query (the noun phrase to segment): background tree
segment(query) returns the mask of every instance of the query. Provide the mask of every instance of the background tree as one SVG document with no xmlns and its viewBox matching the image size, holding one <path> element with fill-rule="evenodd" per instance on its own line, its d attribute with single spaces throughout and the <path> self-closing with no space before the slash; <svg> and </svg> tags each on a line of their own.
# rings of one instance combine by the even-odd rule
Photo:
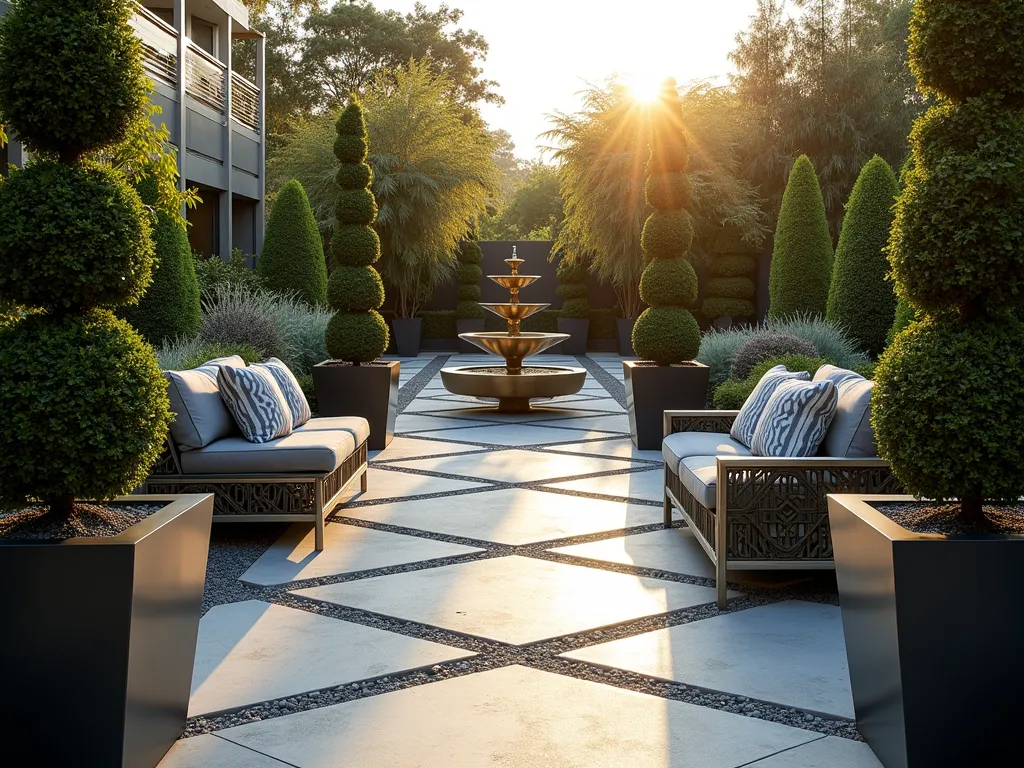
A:
<svg viewBox="0 0 1024 768">
<path fill-rule="evenodd" d="M 541 163 L 535 162 L 526 164 L 527 170 L 525 178 L 517 185 L 499 214 L 486 221 L 482 226 L 488 240 L 553 240 L 558 236 L 564 217 L 564 204 L 561 195 L 558 168 Z"/>
<path fill-rule="evenodd" d="M 286 294 L 294 294 L 312 306 L 325 305 L 327 293 L 327 273 L 322 240 L 305 191 L 296 179 L 284 185 L 275 197 L 271 214 L 267 223 L 264 246 L 257 263 L 257 271 L 268 288 Z"/>
<path fill-rule="evenodd" d="M 899 189 L 895 174 L 882 157 L 875 156 L 862 169 L 849 200 L 835 257 L 825 318 L 844 328 L 860 348 L 876 356 L 883 350 L 894 319 L 896 299 L 888 274 L 886 250 L 893 219 L 893 208 Z"/>
<path fill-rule="evenodd" d="M 897 205 L 889 253 L 898 293 L 921 317 L 897 336 L 878 364 L 872 417 L 880 452 L 910 493 L 933 500 L 960 499 L 960 515 L 967 524 L 983 523 L 985 501 L 1017 502 L 1024 491 L 1024 412 L 1020 407 L 1020 382 L 1024 377 L 1024 326 L 1012 313 L 1024 300 L 1024 4 L 1014 0 L 968 3 L 945 0 L 916 0 L 911 23 L 910 54 L 912 68 L 922 91 L 937 98 L 937 104 L 916 122 L 910 139 L 914 162 L 903 172 L 904 188 Z"/>
<path fill-rule="evenodd" d="M 798 158 L 792 169 L 783 199 L 775 235 L 769 282 L 770 305 L 769 314 L 771 318 L 782 319 L 803 314 L 824 317 L 826 310 L 831 278 L 833 252 L 824 205 L 814 168 L 810 160 L 805 155 Z"/>
</svg>

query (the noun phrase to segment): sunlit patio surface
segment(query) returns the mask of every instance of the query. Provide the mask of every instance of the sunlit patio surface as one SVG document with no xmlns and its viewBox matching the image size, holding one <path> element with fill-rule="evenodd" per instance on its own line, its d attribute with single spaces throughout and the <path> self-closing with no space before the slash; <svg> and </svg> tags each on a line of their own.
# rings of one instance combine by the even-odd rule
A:
<svg viewBox="0 0 1024 768">
<path fill-rule="evenodd" d="M 662 528 L 660 452 L 636 450 L 628 438 L 620 357 L 543 355 L 545 365 L 587 365 L 585 389 L 524 416 L 494 414 L 483 402 L 448 394 L 440 384 L 440 366 L 482 363 L 484 357 L 423 355 L 402 361 L 402 410 L 392 446 L 371 457 L 370 489 L 336 510 L 326 531 L 326 550 L 316 553 L 309 529 L 296 524 L 260 545 L 228 530 L 216 533 L 195 668 L 188 734 L 170 751 L 160 768 L 462 768 L 490 766 L 564 768 L 880 768 L 856 732 L 835 585 L 825 576 L 736 574 L 729 611 L 715 609 L 713 569 L 692 535 L 684 527 Z"/>
</svg>

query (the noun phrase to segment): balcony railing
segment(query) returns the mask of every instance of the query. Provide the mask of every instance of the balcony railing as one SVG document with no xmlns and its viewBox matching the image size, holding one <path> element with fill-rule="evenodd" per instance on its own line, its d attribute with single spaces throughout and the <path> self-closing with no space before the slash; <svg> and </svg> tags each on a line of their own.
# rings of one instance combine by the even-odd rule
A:
<svg viewBox="0 0 1024 768">
<path fill-rule="evenodd" d="M 236 72 L 232 72 L 232 102 L 231 109 L 232 117 L 240 123 L 255 132 L 259 133 L 259 91 L 256 86 Z"/>
<path fill-rule="evenodd" d="M 175 29 L 142 6 L 138 6 L 130 22 L 143 45 L 143 67 L 147 75 L 156 82 L 163 83 L 173 88 L 177 87 L 177 35 Z"/>
<path fill-rule="evenodd" d="M 193 44 L 189 42 L 186 59 L 186 93 L 200 103 L 222 114 L 226 112 L 226 66 L 218 60 Z"/>
</svg>

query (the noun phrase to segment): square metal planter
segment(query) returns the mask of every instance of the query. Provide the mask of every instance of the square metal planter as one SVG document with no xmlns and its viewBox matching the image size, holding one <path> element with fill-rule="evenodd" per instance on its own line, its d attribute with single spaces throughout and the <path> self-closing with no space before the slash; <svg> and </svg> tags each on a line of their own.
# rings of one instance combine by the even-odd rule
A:
<svg viewBox="0 0 1024 768">
<path fill-rule="evenodd" d="M 640 450 L 660 450 L 664 436 L 663 412 L 667 410 L 691 410 L 704 409 L 710 370 L 704 363 L 692 362 L 669 366 L 660 366 L 643 361 L 623 361 L 625 387 L 631 434 L 634 443 Z"/>
<path fill-rule="evenodd" d="M 1024 712 L 1020 689 L 1024 682 L 1024 604 L 1019 595 L 1024 579 L 1024 536 L 983 534 L 942 535 L 913 533 L 900 526 L 872 506 L 877 503 L 914 501 L 913 496 L 829 495 L 829 511 L 843 623 L 858 728 L 885 768 L 935 768 L 939 766 L 990 766 L 1014 764 L 1020 748 L 1018 727 Z"/>
<path fill-rule="evenodd" d="M 183 731 L 187 713 L 206 570 L 213 505 L 212 494 L 189 494 L 176 496 L 130 496 L 118 500 L 134 504 L 163 503 L 167 505 L 117 536 L 56 541 L 0 539 L 0 682 L 0 721 L 5 738 L 0 742 L 0 762 L 13 766 L 109 766 L 119 768 L 154 768 Z"/>
<path fill-rule="evenodd" d="M 381 361 L 357 366 L 326 361 L 313 366 L 312 372 L 319 417 L 363 417 L 369 422 L 370 430 L 368 445 L 369 450 L 383 450 L 392 441 L 398 410 L 400 371 L 400 361 Z"/>
<path fill-rule="evenodd" d="M 566 318 L 558 317 L 557 322 L 558 332 L 568 334 L 570 338 L 563 341 L 551 350 L 556 353 L 571 355 L 586 355 L 590 320 L 586 318 Z"/>
</svg>

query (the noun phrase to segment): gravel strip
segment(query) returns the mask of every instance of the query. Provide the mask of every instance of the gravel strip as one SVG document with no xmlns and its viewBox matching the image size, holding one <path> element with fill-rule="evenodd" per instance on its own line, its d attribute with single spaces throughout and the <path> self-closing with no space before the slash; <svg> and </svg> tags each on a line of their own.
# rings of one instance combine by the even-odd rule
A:
<svg viewBox="0 0 1024 768">
<path fill-rule="evenodd" d="M 450 355 L 440 355 L 435 358 L 403 386 L 399 389 L 398 413 L 402 412 L 415 400 L 417 396 L 449 360 Z"/>
<path fill-rule="evenodd" d="M 960 519 L 960 505 L 956 503 L 923 502 L 900 502 L 878 503 L 873 506 L 881 513 L 905 529 L 918 533 L 930 533 L 950 535 L 957 534 L 1024 534 L 1024 505 L 1016 504 L 994 505 L 983 505 L 984 520 L 975 523 Z"/>
<path fill-rule="evenodd" d="M 575 357 L 579 364 L 583 367 L 587 369 L 590 374 L 623 408 L 627 408 L 625 388 L 623 383 L 609 373 L 595 361 L 584 355 Z"/>
</svg>

